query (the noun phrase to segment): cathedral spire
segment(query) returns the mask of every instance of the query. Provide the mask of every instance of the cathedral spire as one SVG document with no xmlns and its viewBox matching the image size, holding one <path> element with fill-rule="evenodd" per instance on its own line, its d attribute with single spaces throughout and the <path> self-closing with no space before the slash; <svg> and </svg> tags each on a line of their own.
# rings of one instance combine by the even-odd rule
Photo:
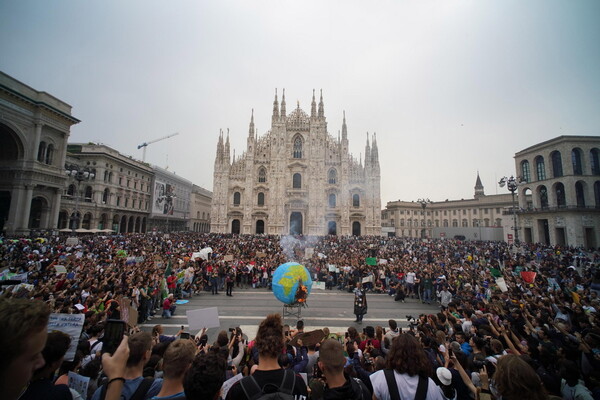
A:
<svg viewBox="0 0 600 400">
<path fill-rule="evenodd" d="M 479 170 L 477 173 L 476 183 L 474 188 L 475 190 L 474 197 L 477 198 L 481 196 L 485 196 L 484 189 L 479 174 Z"/>
<path fill-rule="evenodd" d="M 373 165 L 376 166 L 379 164 L 378 149 L 376 138 L 376 133 L 373 134 L 372 145 L 372 151 L 371 156 Z"/>
<path fill-rule="evenodd" d="M 283 90 L 281 105 L 281 109 L 280 114 L 282 119 L 286 117 L 286 110 L 285 93 L 285 87 Z"/>
<path fill-rule="evenodd" d="M 311 106 L 311 118 L 315 118 L 316 116 L 316 108 L 315 93 L 315 89 L 313 89 L 313 92 Z"/>
<path fill-rule="evenodd" d="M 319 118 L 323 118 L 324 116 L 324 106 L 323 101 L 322 88 L 320 91 L 320 100 L 318 108 L 318 116 Z"/>
<path fill-rule="evenodd" d="M 279 107 L 277 93 L 277 88 L 275 91 L 275 98 L 273 104 L 273 114 L 272 118 L 274 121 L 279 118 Z"/>
<path fill-rule="evenodd" d="M 366 135 L 367 137 L 365 151 L 365 168 L 369 167 L 371 163 L 371 150 L 369 142 L 369 135 L 368 131 Z"/>
<path fill-rule="evenodd" d="M 251 139 L 254 135 L 255 130 L 254 117 L 253 110 L 252 108 L 251 116 L 251 120 L 249 126 L 249 136 Z"/>
<path fill-rule="evenodd" d="M 227 134 L 224 151 L 225 151 L 225 159 L 229 165 L 230 161 L 230 147 L 229 132 L 229 128 L 227 128 Z"/>
<path fill-rule="evenodd" d="M 220 129 L 218 141 L 217 146 L 217 152 L 215 160 L 215 165 L 221 163 L 223 158 L 224 149 L 223 138 L 223 134 L 222 129 Z"/>
<path fill-rule="evenodd" d="M 347 140 L 347 127 L 346 122 L 345 109 L 343 112 L 343 116 L 342 133 L 342 138 L 343 140 Z"/>
</svg>

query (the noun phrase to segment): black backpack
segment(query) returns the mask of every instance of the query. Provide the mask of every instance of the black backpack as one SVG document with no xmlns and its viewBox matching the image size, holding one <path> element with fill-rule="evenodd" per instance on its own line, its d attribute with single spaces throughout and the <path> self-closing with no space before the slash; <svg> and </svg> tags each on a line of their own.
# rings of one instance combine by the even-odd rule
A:
<svg viewBox="0 0 600 400">
<path fill-rule="evenodd" d="M 394 370 L 390 369 L 385 369 L 384 372 L 391 400 L 411 400 L 409 399 L 401 399 L 399 394 L 399 390 L 397 384 L 394 374 Z M 426 400 L 428 387 L 428 377 L 423 376 L 419 375 L 419 380 L 417 389 L 414 400 Z"/>
<path fill-rule="evenodd" d="M 268 384 L 261 388 L 253 375 L 244 378 L 239 382 L 248 400 L 294 400 L 295 398 L 293 392 L 295 385 L 295 374 L 292 370 L 286 369 L 281 383 L 275 392 L 265 393 L 265 388 L 271 385 Z"/>
</svg>

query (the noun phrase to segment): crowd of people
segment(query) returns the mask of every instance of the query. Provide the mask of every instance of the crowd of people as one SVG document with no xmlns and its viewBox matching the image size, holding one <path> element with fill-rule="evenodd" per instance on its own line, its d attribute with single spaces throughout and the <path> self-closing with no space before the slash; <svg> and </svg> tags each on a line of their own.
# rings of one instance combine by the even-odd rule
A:
<svg viewBox="0 0 600 400">
<path fill-rule="evenodd" d="M 289 237 L 183 233 L 162 235 L 90 236 L 76 242 L 65 238 L 4 239 L 0 245 L 1 280 L 0 325 L 15 327 L 18 336 L 5 327 L 0 333 L 4 368 L 0 368 L 0 392 L 27 399 L 44 392 L 48 398 L 109 398 L 118 387 L 125 398 L 212 398 L 243 399 L 279 391 L 297 399 L 369 398 L 386 399 L 408 398 L 447 399 L 501 398 L 506 399 L 600 399 L 600 329 L 598 322 L 600 283 L 600 254 L 573 248 L 525 244 L 515 246 L 500 242 L 480 242 L 371 237 Z M 365 326 L 361 332 L 351 325 L 346 332 L 304 332 L 301 321 L 293 330 L 283 324 L 279 315 L 268 315 L 261 324 L 255 338 L 247 338 L 240 329 L 220 333 L 212 345 L 203 331 L 187 340 L 163 334 L 160 325 L 151 332 L 133 332 L 112 358 L 106 356 L 109 374 L 102 372 L 102 338 L 106 320 L 122 319 L 133 325 L 152 319 L 156 312 L 168 319 L 176 310 L 175 300 L 204 293 L 220 294 L 224 290 L 233 297 L 237 288 L 270 288 L 273 270 L 289 260 L 305 264 L 314 279 L 325 282 L 326 289 L 355 292 L 355 299 L 361 299 L 357 321 L 362 321 L 368 292 L 388 293 L 391 301 L 419 301 L 440 306 L 439 312 L 412 318 L 408 327 L 400 327 L 394 315 L 386 326 Z M 37 334 L 50 313 L 84 314 L 84 326 L 74 359 L 63 362 L 66 339 L 59 334 Z M 56 388 L 65 384 L 69 370 L 90 378 L 87 394 Z M 12 379 L 11 362 L 27 372 Z M 240 373 L 245 378 L 231 385 L 222 383 Z M 30 316 L 22 327 L 18 313 Z M 131 308 L 137 311 L 137 321 L 130 321 Z"/>
</svg>

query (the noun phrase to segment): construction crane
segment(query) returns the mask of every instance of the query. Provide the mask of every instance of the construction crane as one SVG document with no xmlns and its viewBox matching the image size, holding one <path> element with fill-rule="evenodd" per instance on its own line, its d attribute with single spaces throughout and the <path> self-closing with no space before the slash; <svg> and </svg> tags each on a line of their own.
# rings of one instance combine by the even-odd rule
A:
<svg viewBox="0 0 600 400">
<path fill-rule="evenodd" d="M 147 146 L 156 142 L 164 140 L 175 136 L 179 134 L 178 132 L 171 134 L 157 139 L 142 143 L 136 147 L 139 149 L 143 148 L 143 154 L 142 161 L 145 162 L 146 152 L 146 150 Z"/>
</svg>

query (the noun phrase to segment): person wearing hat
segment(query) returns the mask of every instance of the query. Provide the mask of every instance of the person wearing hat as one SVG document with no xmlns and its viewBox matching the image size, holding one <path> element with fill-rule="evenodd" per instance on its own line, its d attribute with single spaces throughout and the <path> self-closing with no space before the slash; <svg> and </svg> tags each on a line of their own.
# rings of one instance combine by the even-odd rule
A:
<svg viewBox="0 0 600 400">
<path fill-rule="evenodd" d="M 456 390 L 452 386 L 452 375 L 451 371 L 447 368 L 443 367 L 438 367 L 436 370 L 436 375 L 441 385 L 440 386 L 445 397 L 449 399 L 452 399 L 456 397 Z"/>
<path fill-rule="evenodd" d="M 322 372 L 325 379 L 325 385 L 322 398 L 325 400 L 342 399 L 348 399 L 365 400 L 373 398 L 371 393 L 365 384 L 358 378 L 352 378 L 344 373 L 344 367 L 346 363 L 346 358 L 344 357 L 343 348 L 339 341 L 331 339 L 327 339 L 321 344 L 320 348 L 318 365 Z"/>
</svg>

